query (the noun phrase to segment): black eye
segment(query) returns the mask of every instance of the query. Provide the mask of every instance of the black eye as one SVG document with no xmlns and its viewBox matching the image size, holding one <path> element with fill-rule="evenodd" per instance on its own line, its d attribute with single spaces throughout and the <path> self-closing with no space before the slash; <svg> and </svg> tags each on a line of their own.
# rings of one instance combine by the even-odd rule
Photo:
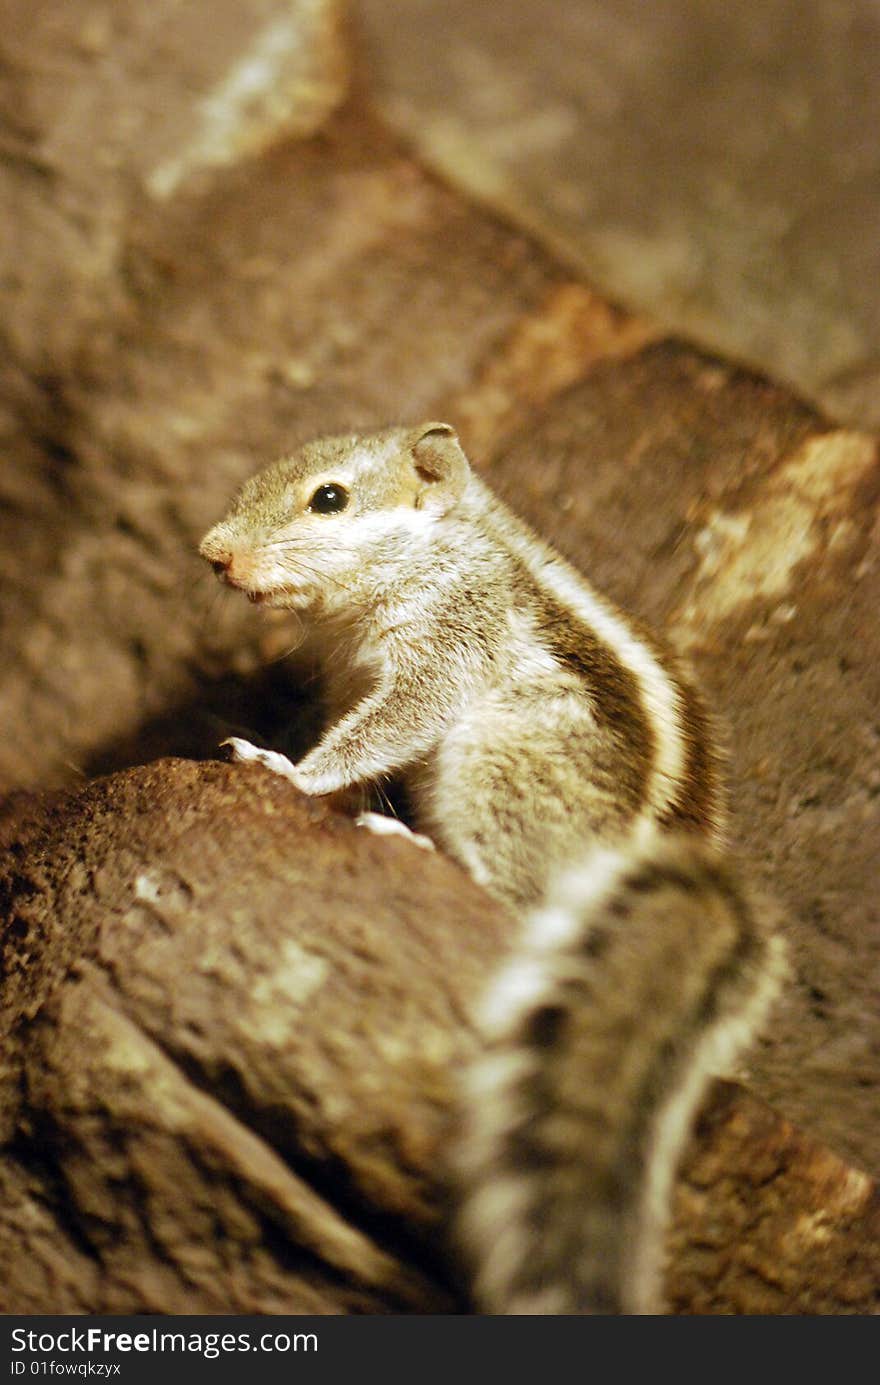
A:
<svg viewBox="0 0 880 1385">
<path fill-rule="evenodd" d="M 340 512 L 346 508 L 349 500 L 349 493 L 343 486 L 333 483 L 328 483 L 320 486 L 316 489 L 309 502 L 308 509 L 319 514 L 330 514 Z"/>
</svg>

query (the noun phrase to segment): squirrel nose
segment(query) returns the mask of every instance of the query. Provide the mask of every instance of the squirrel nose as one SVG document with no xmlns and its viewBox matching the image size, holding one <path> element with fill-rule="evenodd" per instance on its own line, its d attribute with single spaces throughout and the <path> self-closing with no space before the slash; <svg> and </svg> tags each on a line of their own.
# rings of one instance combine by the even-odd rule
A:
<svg viewBox="0 0 880 1385">
<path fill-rule="evenodd" d="M 212 569 L 219 579 L 232 586 L 239 587 L 247 577 L 247 561 L 239 554 L 227 551 L 209 559 Z"/>
</svg>

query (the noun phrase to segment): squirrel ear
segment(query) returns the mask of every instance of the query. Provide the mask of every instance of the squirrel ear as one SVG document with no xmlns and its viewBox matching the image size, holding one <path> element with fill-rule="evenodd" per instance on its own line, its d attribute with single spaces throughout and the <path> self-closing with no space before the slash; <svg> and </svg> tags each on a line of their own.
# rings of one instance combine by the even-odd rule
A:
<svg viewBox="0 0 880 1385">
<path fill-rule="evenodd" d="M 417 507 L 427 509 L 438 514 L 444 514 L 459 500 L 467 484 L 470 468 L 454 428 L 450 424 L 430 422 L 415 430 L 410 448 L 416 473 L 422 485 L 417 498 Z"/>
</svg>

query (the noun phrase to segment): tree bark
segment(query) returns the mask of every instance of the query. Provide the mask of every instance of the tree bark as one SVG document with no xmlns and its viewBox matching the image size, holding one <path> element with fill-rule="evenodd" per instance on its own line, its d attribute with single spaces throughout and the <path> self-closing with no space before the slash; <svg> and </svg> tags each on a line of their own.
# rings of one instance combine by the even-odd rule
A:
<svg viewBox="0 0 880 1385">
<path fill-rule="evenodd" d="M 28 821 L 5 824 L 10 863 L 0 883 L 4 913 L 2 1105 L 6 1154 L 0 1166 L 0 1305 L 5 1312 L 451 1312 L 467 1308 L 467 1286 L 449 1241 L 448 1214 L 456 1194 L 443 1155 L 457 1116 L 456 1075 L 477 1047 L 471 1015 L 487 976 L 509 946 L 515 922 L 450 862 L 400 839 L 374 838 L 322 803 L 304 798 L 259 767 L 165 761 L 100 780 L 31 809 Z M 720 1083 L 705 1114 L 679 1190 L 671 1249 L 670 1300 L 680 1312 L 864 1312 L 876 1307 L 878 1203 L 871 1181 L 804 1138 L 745 1093 Z"/>
</svg>

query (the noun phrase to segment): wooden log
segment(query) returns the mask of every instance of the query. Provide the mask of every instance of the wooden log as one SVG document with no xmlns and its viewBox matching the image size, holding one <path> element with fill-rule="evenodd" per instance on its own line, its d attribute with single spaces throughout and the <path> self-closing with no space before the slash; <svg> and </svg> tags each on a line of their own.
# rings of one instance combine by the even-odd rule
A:
<svg viewBox="0 0 880 1385">
<path fill-rule="evenodd" d="M 476 1046 L 471 1014 L 488 974 L 508 947 L 515 922 L 450 862 L 399 839 L 375 838 L 323 803 L 305 799 L 258 767 L 165 761 L 93 782 L 81 791 L 35 806 L 21 828 L 5 822 L 6 865 L 0 884 L 3 913 L 2 1067 L 3 1157 L 0 1163 L 0 1306 L 4 1312 L 446 1312 L 466 1309 L 468 1288 L 449 1247 L 448 1216 L 456 1194 L 443 1155 L 458 1112 L 456 1076 Z M 739 1089 L 718 1085 L 680 1184 L 670 1255 L 670 1298 L 678 1311 L 866 1312 L 877 1304 L 877 1198 L 869 1179 L 808 1140 Z"/>
</svg>

